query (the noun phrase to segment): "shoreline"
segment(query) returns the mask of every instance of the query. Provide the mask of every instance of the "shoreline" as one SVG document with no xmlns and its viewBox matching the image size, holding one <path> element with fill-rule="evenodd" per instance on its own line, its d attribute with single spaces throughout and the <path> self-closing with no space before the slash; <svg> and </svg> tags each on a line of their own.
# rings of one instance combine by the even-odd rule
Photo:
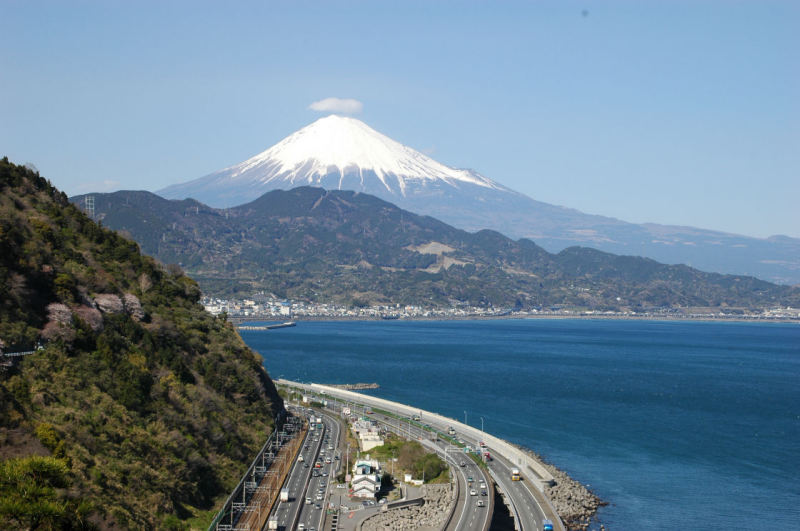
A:
<svg viewBox="0 0 800 531">
<path fill-rule="evenodd" d="M 568 531 L 587 531 L 593 523 L 598 524 L 601 531 L 605 531 L 605 527 L 597 518 L 598 509 L 609 504 L 591 491 L 584 485 L 531 449 L 487 433 L 482 433 L 482 439 L 488 442 L 489 446 L 497 451 L 503 444 L 510 450 L 526 455 L 536 463 L 527 465 L 544 480 L 549 473 L 550 481 L 544 481 L 542 487 L 530 486 L 542 494 L 550 507 L 557 515 Z M 333 388 L 326 384 L 310 383 L 306 384 L 282 379 L 275 379 L 276 384 L 324 393 L 329 390 L 338 391 L 347 395 L 353 395 L 352 399 L 360 401 L 367 399 L 362 404 L 372 401 L 385 402 L 411 410 L 423 412 L 409 405 L 362 393 Z M 458 421 L 430 411 L 424 411 L 424 415 L 449 423 L 459 431 L 475 429 Z M 508 460 L 509 454 L 503 454 Z"/>
<path fill-rule="evenodd" d="M 544 492 L 554 507 L 568 531 L 579 531 L 588 530 L 593 523 L 598 525 L 600 531 L 605 531 L 606 527 L 599 519 L 597 515 L 598 510 L 602 507 L 610 505 L 608 501 L 604 500 L 583 484 L 573 478 L 566 472 L 547 460 L 530 448 L 514 443 L 508 443 L 531 456 L 542 464 L 552 475 L 555 481 L 553 485 L 544 488 Z"/>
<path fill-rule="evenodd" d="M 717 317 L 706 316 L 700 317 L 681 316 L 633 315 L 549 315 L 542 315 L 466 316 L 454 316 L 414 317 L 386 320 L 379 317 L 357 316 L 292 316 L 293 321 L 298 322 L 306 321 L 311 322 L 363 322 L 370 321 L 383 322 L 468 321 L 513 320 L 587 320 L 638 321 L 677 322 L 712 322 L 749 323 L 779 323 L 800 325 L 800 319 L 784 318 L 765 318 L 756 316 L 748 317 L 723 316 Z M 286 317 L 270 316 L 261 316 L 233 317 L 229 316 L 227 320 L 235 325 L 256 322 L 267 322 L 280 321 Z"/>
</svg>

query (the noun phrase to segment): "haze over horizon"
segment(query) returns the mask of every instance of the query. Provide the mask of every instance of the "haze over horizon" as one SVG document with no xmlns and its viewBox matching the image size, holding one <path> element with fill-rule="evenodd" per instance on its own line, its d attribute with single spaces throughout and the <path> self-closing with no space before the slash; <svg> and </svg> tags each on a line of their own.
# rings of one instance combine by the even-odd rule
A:
<svg viewBox="0 0 800 531">
<path fill-rule="evenodd" d="M 36 2 L 3 2 L 0 67 L 0 154 L 20 163 L 31 163 L 69 195 L 123 189 L 157 189 L 206 175 L 251 157 L 329 112 L 343 112 L 450 167 L 471 169 L 538 200 L 630 221 L 692 226 L 760 237 L 778 234 L 800 237 L 800 178 L 800 116 L 799 5 L 783 2 L 706 2 L 635 3 L 625 2 L 553 2 L 488 4 L 300 4 L 244 3 L 228 6 L 189 2 L 124 4 Z"/>
</svg>

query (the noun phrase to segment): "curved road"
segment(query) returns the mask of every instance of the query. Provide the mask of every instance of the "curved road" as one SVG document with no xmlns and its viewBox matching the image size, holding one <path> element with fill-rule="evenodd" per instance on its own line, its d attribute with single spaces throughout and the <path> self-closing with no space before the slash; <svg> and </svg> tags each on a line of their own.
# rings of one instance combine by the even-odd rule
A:
<svg viewBox="0 0 800 531">
<path fill-rule="evenodd" d="M 430 432 L 410 423 L 403 423 L 400 419 L 389 417 L 379 413 L 374 413 L 369 416 L 399 435 L 411 439 L 420 441 L 424 446 L 443 457 L 456 473 L 455 478 L 458 482 L 459 494 L 455 514 L 446 529 L 456 531 L 488 531 L 492 509 L 493 499 L 488 478 L 484 472 L 471 458 L 458 448 L 452 446 L 440 439 L 432 440 Z M 478 501 L 483 502 L 479 507 Z"/>
<path fill-rule="evenodd" d="M 504 456 L 499 453 L 498 448 L 489 448 L 494 458 L 488 464 L 491 475 L 510 501 L 512 515 L 522 531 L 542 531 L 542 523 L 545 518 L 552 520 L 556 529 L 564 530 L 563 525 L 548 500 L 534 483 L 539 479 L 531 468 L 519 466 L 519 450 L 515 456 Z M 307 384 L 279 379 L 277 383 L 303 389 L 310 393 L 323 394 L 328 398 L 337 398 L 342 401 L 383 409 L 402 417 L 418 413 L 422 415 L 421 421 L 444 434 L 451 425 L 459 431 L 456 436 L 466 444 L 476 447 L 479 443 L 480 431 L 451 419 L 446 419 L 436 414 L 415 409 L 408 406 L 369 396 L 317 384 Z M 396 429 L 405 430 L 411 435 L 427 439 L 431 433 L 420 429 L 410 422 L 399 422 Z M 522 481 L 511 481 L 511 469 L 514 465 L 521 469 Z M 499 440 L 487 434 L 486 439 L 490 441 Z M 458 527 L 449 529 L 468 529 Z"/>
</svg>

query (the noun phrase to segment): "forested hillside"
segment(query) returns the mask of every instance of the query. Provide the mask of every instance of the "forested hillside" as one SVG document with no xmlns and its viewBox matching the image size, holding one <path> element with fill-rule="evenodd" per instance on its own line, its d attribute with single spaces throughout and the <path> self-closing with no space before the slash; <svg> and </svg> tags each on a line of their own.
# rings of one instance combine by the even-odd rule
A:
<svg viewBox="0 0 800 531">
<path fill-rule="evenodd" d="M 269 192 L 253 202 L 230 209 L 214 209 L 193 200 L 169 201 L 149 192 L 122 191 L 109 194 L 94 194 L 97 215 L 105 225 L 130 235 L 150 253 L 168 263 L 180 263 L 197 279 L 206 295 L 245 296 L 261 291 L 292 299 L 357 305 L 398 303 L 441 308 L 462 305 L 531 308 L 557 306 L 609 310 L 681 307 L 759 308 L 800 304 L 800 289 L 772 284 L 752 277 L 708 273 L 683 265 L 666 265 L 642 257 L 620 256 L 576 246 L 552 255 L 528 239 L 513 240 L 493 231 L 465 232 L 430 217 L 417 215 L 368 194 L 301 187 L 290 190 Z"/>
<path fill-rule="evenodd" d="M 198 303 L 200 288 L 177 267 L 165 267 L 140 252 L 137 244 L 93 222 L 39 174 L 3 159 L 0 163 L 0 347 L 6 353 L 35 349 L 33 354 L 12 361 L 3 355 L 0 380 L 0 529 L 180 528 L 207 523 L 217 502 L 225 498 L 270 432 L 274 416 L 284 407 L 258 355 L 246 347 L 230 324 L 205 312 Z"/>
</svg>

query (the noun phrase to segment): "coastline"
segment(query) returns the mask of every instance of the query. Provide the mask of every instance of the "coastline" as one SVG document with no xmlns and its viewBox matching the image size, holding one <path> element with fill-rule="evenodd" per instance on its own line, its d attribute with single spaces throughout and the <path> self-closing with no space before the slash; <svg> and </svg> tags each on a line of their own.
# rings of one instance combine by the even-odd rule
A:
<svg viewBox="0 0 800 531">
<path fill-rule="evenodd" d="M 601 498 L 567 473 L 543 458 L 537 453 L 529 448 L 514 443 L 510 443 L 521 451 L 530 455 L 544 466 L 552 475 L 555 481 L 553 485 L 545 487 L 544 491 L 557 512 L 562 521 L 569 531 L 582 531 L 588 529 L 593 522 L 598 525 L 600 531 L 606 531 L 605 525 L 597 517 L 597 513 L 600 507 L 609 505 L 609 503 Z"/>
<path fill-rule="evenodd" d="M 708 380 L 714 393 L 703 392 L 693 393 L 689 400 L 680 397 L 679 403 L 702 414 L 682 413 L 674 418 L 699 436 L 684 448 L 714 464 L 714 470 L 698 469 L 693 463 L 671 458 L 674 441 L 682 442 L 685 438 L 680 432 L 673 432 L 668 446 L 652 444 L 645 431 L 639 440 L 625 430 L 651 424 L 660 430 L 662 417 L 649 414 L 651 407 L 641 407 L 628 420 L 617 425 L 612 414 L 605 419 L 593 415 L 603 401 L 565 402 L 571 409 L 560 412 L 539 412 L 548 408 L 548 404 L 529 410 L 519 408 L 532 401 L 523 398 L 511 407 L 502 408 L 498 400 L 496 419 L 487 425 L 499 430 L 497 420 L 516 422 L 518 413 L 524 413 L 521 422 L 528 426 L 538 423 L 551 423 L 567 418 L 563 413 L 579 413 L 572 422 L 563 422 L 563 433 L 533 436 L 539 429 L 503 428 L 507 441 L 535 450 L 611 505 L 597 511 L 588 528 L 596 531 L 603 524 L 608 528 L 635 528 L 644 520 L 654 527 L 666 528 L 674 521 L 670 511 L 664 509 L 663 500 L 666 495 L 684 505 L 683 513 L 702 527 L 731 526 L 734 516 L 751 525 L 759 519 L 769 519 L 771 513 L 792 499 L 783 488 L 764 485 L 764 491 L 745 503 L 732 501 L 726 493 L 731 487 L 745 493 L 748 485 L 764 479 L 758 471 L 743 472 L 737 464 L 752 462 L 784 479 L 779 483 L 785 484 L 789 470 L 772 470 L 770 458 L 757 457 L 758 449 L 768 441 L 740 437 L 753 433 L 736 427 L 737 412 L 725 405 L 739 403 L 736 392 L 718 394 L 718 390 L 725 390 L 726 381 L 746 383 L 747 396 L 754 397 L 744 402 L 755 417 L 762 418 L 758 395 L 765 389 L 782 388 L 786 399 L 796 395 L 791 384 L 791 361 L 797 359 L 797 329 L 787 325 L 763 326 L 758 324 L 694 325 L 627 321 L 607 322 L 577 321 L 512 322 L 482 323 L 411 323 L 394 327 L 365 322 L 361 323 L 306 323 L 302 333 L 280 337 L 264 334 L 243 335 L 257 346 L 273 345 L 277 352 L 289 352 L 297 341 L 302 348 L 324 341 L 332 349 L 326 354 L 310 349 L 310 358 L 318 369 L 302 375 L 314 381 L 353 382 L 357 380 L 348 371 L 330 372 L 328 360 L 333 352 L 354 352 L 354 361 L 369 360 L 376 345 L 383 343 L 385 337 L 415 339 L 409 346 L 386 351 L 393 356 L 408 352 L 433 328 L 437 342 L 442 338 L 442 348 L 430 351 L 431 355 L 446 351 L 449 344 L 477 345 L 463 355 L 471 364 L 457 363 L 459 377 L 452 378 L 446 393 L 433 392 L 420 404 L 433 411 L 446 412 L 448 417 L 466 419 L 460 415 L 461 403 L 457 401 L 445 407 L 441 402 L 465 389 L 468 400 L 476 395 L 468 389 L 480 389 L 470 380 L 462 380 L 460 376 L 480 366 L 482 352 L 496 352 L 496 348 L 479 346 L 489 330 L 499 330 L 500 340 L 486 345 L 535 345 L 527 350 L 550 349 L 548 337 L 555 331 L 584 330 L 600 331 L 600 338 L 611 337 L 607 356 L 600 356 L 613 368 L 616 361 L 633 360 L 636 366 L 655 347 L 667 346 L 652 362 L 642 366 L 659 375 L 645 391 L 671 387 L 674 374 L 691 375 L 695 370 L 693 360 L 715 360 L 714 364 L 702 363 L 704 369 L 697 379 Z M 560 347 L 564 343 L 556 335 L 553 352 L 563 351 L 582 359 L 595 359 L 598 341 L 584 341 L 572 350 Z M 706 432 L 725 434 L 728 441 L 721 443 L 726 455 L 721 458 L 714 450 L 704 455 Z M 387 391 L 394 382 L 406 382 L 411 380 L 394 377 L 392 370 L 382 366 L 374 377 Z M 751 368 L 762 369 L 772 374 L 780 385 L 766 387 L 753 381 Z M 615 437 L 619 434 L 622 445 L 607 446 L 611 453 L 593 449 L 610 433 Z M 471 408 L 469 418 L 474 426 L 478 415 L 487 413 L 475 410 L 475 404 L 484 404 L 483 398 L 464 403 L 463 409 Z M 719 423 L 706 422 L 704 411 L 709 404 L 720 408 Z M 587 427 L 595 420 L 611 420 L 609 429 L 587 434 Z M 769 446 L 773 456 L 789 447 L 791 441 L 776 442 L 771 436 Z M 592 370 L 588 370 L 575 382 L 585 389 L 593 387 Z M 630 332 L 636 347 L 626 355 L 618 355 L 618 346 L 630 343 L 624 338 Z M 393 395 L 395 400 L 412 404 L 418 401 L 415 393 L 399 392 Z M 505 342 L 505 331 L 531 330 L 531 336 L 519 333 L 519 342 Z M 486 387 L 489 397 L 502 397 L 504 386 Z M 621 372 L 617 382 L 625 382 L 638 372 L 635 368 Z M 275 365 L 289 375 L 291 356 L 283 356 L 283 362 Z M 351 344 L 350 337 L 362 337 L 370 339 L 358 348 Z M 781 357 L 763 356 L 771 352 L 772 345 L 781 345 Z M 706 484 L 712 491 L 713 506 L 704 502 Z M 535 369 L 522 373 L 526 382 L 541 372 Z M 785 528 L 792 517 L 785 514 L 776 518 Z M 754 424 L 761 427 L 782 427 L 775 421 Z M 683 389 L 695 389 L 697 381 L 691 380 Z M 423 381 L 426 386 L 435 385 L 438 378 Z M 696 344 L 699 348 L 684 355 L 684 346 L 692 349 Z M 647 331 L 660 332 L 651 341 Z M 568 519 L 568 513 L 559 505 L 559 513 Z M 676 402 L 671 399 L 658 401 L 656 405 Z M 457 353 L 442 359 L 462 359 Z M 726 370 L 730 371 L 727 377 L 714 378 Z M 469 381 L 470 387 L 459 386 L 460 381 Z M 732 430 L 718 428 L 717 424 L 721 426 L 735 426 Z M 577 372 L 577 368 L 566 373 L 569 378 Z M 582 393 L 577 396 L 579 401 L 589 395 Z M 568 481 L 559 477 L 557 481 L 563 485 Z M 453 364 L 448 362 L 440 367 L 444 369 Z M 730 351 L 738 357 L 723 354 Z M 514 391 L 525 391 L 524 385 Z M 574 440 L 585 435 L 587 440 Z M 679 341 L 672 340 L 677 332 Z M 625 453 L 615 453 L 621 447 Z M 746 370 L 739 369 L 742 361 Z M 470 336 L 461 335 L 469 330 Z M 324 364 L 317 367 L 316 360 Z M 351 334 L 350 329 L 361 333 Z M 657 488 L 649 490 L 656 482 Z"/>
<path fill-rule="evenodd" d="M 668 315 L 670 316 L 646 315 L 589 315 L 542 314 L 538 315 L 468 316 L 459 316 L 403 317 L 396 320 L 387 321 L 379 317 L 357 316 L 311 316 L 303 315 L 291 317 L 296 322 L 308 321 L 317 322 L 355 322 L 359 321 L 394 322 L 462 321 L 519 320 L 593 320 L 626 321 L 688 322 L 708 322 L 755 323 L 779 323 L 800 325 L 800 319 L 786 318 L 766 318 L 758 316 L 721 316 L 713 317 L 709 316 L 697 317 Z M 247 323 L 281 321 L 281 317 L 275 316 L 229 316 L 228 320 L 235 325 Z"/>
<path fill-rule="evenodd" d="M 527 455 L 535 464 L 528 463 L 532 470 L 538 473 L 544 480 L 538 490 L 545 498 L 551 510 L 554 510 L 568 531 L 587 531 L 592 523 L 597 523 L 600 530 L 605 531 L 605 526 L 597 520 L 596 514 L 599 508 L 609 504 L 582 484 L 529 448 L 496 437 L 488 433 L 482 433 L 482 439 L 488 442 L 490 447 L 498 449 L 501 442 L 508 450 Z M 306 384 L 277 378 L 276 384 L 291 387 L 299 387 L 323 393 L 338 391 L 364 403 L 377 402 L 381 405 L 385 403 L 408 409 L 412 412 L 423 411 L 408 405 L 357 392 L 349 391 L 323 384 L 310 383 Z M 451 424 L 460 432 L 474 428 L 461 424 L 457 419 L 451 419 L 429 411 L 424 411 L 424 415 Z M 545 478 L 548 474 L 551 476 L 549 481 Z"/>
</svg>

